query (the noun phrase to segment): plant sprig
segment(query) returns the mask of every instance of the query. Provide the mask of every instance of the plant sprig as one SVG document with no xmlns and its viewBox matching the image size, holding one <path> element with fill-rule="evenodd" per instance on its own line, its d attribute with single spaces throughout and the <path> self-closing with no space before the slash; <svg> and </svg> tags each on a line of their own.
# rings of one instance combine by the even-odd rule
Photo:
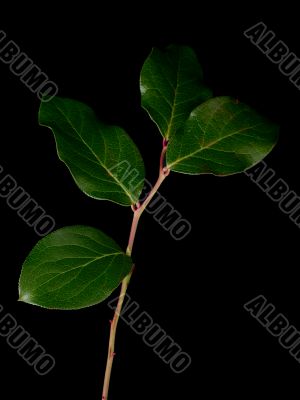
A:
<svg viewBox="0 0 300 400">
<path fill-rule="evenodd" d="M 99 121 L 91 109 L 78 101 L 56 97 L 48 102 L 42 102 L 39 113 L 39 124 L 51 128 L 54 134 L 59 158 L 65 163 L 77 185 L 85 194 L 98 200 L 108 200 L 124 206 L 132 206 L 133 218 L 127 248 L 125 252 L 110 238 L 98 229 L 84 226 L 65 227 L 50 234 L 38 242 L 23 264 L 19 286 L 20 300 L 37 306 L 66 310 L 83 308 L 102 302 L 121 284 L 119 300 L 111 325 L 107 362 L 103 388 L 102 399 L 107 400 L 114 354 L 116 332 L 119 316 L 133 269 L 132 250 L 140 217 L 165 179 L 171 173 L 229 175 L 244 171 L 260 161 L 271 151 L 278 138 L 278 127 L 261 116 L 254 110 L 230 97 L 214 97 L 203 81 L 203 73 L 193 49 L 183 46 L 169 46 L 164 52 L 154 48 L 142 67 L 140 82 L 142 105 L 156 125 L 163 137 L 158 179 L 147 197 L 140 201 L 145 176 L 143 161 L 138 149 L 124 130 L 119 127 L 107 125 Z M 135 171 L 139 179 L 134 186 L 129 178 L 124 180 L 124 170 L 121 166 L 124 161 Z"/>
</svg>

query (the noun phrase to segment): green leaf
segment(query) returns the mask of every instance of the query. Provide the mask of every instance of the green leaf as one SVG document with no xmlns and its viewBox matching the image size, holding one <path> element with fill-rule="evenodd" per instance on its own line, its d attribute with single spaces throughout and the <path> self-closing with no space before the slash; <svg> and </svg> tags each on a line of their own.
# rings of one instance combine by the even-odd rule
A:
<svg viewBox="0 0 300 400">
<path fill-rule="evenodd" d="M 108 297 L 130 271 L 132 264 L 131 258 L 124 254 L 120 248 L 113 240 L 97 229 L 83 226 L 72 226 L 57 230 L 38 242 L 24 262 L 20 278 L 19 289 L 20 301 L 48 308 L 63 309 L 77 309 L 87 307 L 99 303 Z"/>
<path fill-rule="evenodd" d="M 140 87 L 142 98 L 142 106 L 149 114 L 151 118 L 157 125 L 163 137 L 169 139 L 184 123 L 193 109 L 202 102 L 210 98 L 212 95 L 210 90 L 206 88 L 202 82 L 202 69 L 193 50 L 188 47 L 171 45 L 164 52 L 154 48 L 144 64 L 141 72 L 140 83 Z"/>
<path fill-rule="evenodd" d="M 82 103 L 69 99 L 55 97 L 50 101 L 41 103 L 39 114 L 39 124 L 51 128 L 54 134 L 59 158 L 66 164 L 79 188 L 86 194 L 97 199 L 106 199 L 122 205 L 130 205 L 136 203 L 142 190 L 144 182 L 144 168 L 143 161 L 137 148 L 125 131 L 119 127 L 106 125 L 98 121 L 92 109 Z M 133 170 L 136 177 L 135 183 L 125 177 Z M 129 170 L 125 171 L 123 167 L 118 164 L 126 162 Z"/>
<path fill-rule="evenodd" d="M 241 172 L 262 160 L 273 149 L 278 137 L 278 127 L 261 116 L 256 112 L 246 105 L 238 102 L 234 99 L 229 97 L 217 97 L 209 100 L 193 110 L 185 125 L 170 141 L 167 153 L 167 166 L 174 171 L 189 174 L 197 174 L 210 173 L 216 175 L 227 175 Z"/>
</svg>

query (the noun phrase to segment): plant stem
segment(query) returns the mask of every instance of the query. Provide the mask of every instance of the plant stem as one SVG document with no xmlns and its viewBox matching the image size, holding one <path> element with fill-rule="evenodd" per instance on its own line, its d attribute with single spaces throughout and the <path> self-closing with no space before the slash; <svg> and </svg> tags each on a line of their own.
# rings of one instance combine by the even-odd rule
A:
<svg viewBox="0 0 300 400">
<path fill-rule="evenodd" d="M 115 354 L 114 350 L 115 344 L 116 331 L 120 313 L 122 308 L 123 303 L 127 289 L 132 274 L 132 270 L 123 280 L 122 282 L 120 294 L 118 301 L 117 308 L 116 308 L 113 320 L 111 322 L 108 354 L 104 382 L 102 396 L 102 400 L 107 400 L 108 393 L 111 374 L 112 369 L 113 361 Z"/>
<path fill-rule="evenodd" d="M 102 395 L 102 400 L 107 400 L 112 369 L 113 362 L 115 354 L 115 344 L 116 332 L 120 314 L 122 309 L 123 303 L 130 280 L 133 272 L 134 265 L 131 272 L 123 279 L 117 306 L 114 315 L 112 322 L 111 320 L 108 354 Z M 154 196 L 165 179 L 169 174 L 170 171 L 164 166 L 165 156 L 167 149 L 168 143 L 164 138 L 163 142 L 163 146 L 160 158 L 160 162 L 159 175 L 157 181 L 142 204 L 138 203 L 133 208 L 133 217 L 131 227 L 126 254 L 131 256 L 139 220 L 143 212 Z"/>
</svg>

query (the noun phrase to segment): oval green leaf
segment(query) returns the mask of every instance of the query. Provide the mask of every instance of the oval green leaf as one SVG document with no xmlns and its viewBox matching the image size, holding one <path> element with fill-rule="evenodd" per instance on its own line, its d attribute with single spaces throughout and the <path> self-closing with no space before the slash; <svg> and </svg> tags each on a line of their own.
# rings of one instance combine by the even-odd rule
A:
<svg viewBox="0 0 300 400">
<path fill-rule="evenodd" d="M 127 256 L 113 240 L 99 230 L 90 227 L 80 226 L 73 226 L 60 229 L 50 234 L 38 242 L 32 250 L 23 265 L 19 285 L 19 291 L 20 301 L 51 309 L 60 309 L 67 310 L 84 308 L 99 303 L 108 297 L 130 271 L 132 264 L 131 258 Z"/>
<path fill-rule="evenodd" d="M 228 175 L 244 171 L 260 161 L 269 153 L 277 142 L 279 129 L 277 125 L 270 122 L 246 105 L 228 97 L 217 97 L 209 100 L 193 110 L 184 127 L 171 138 L 167 154 L 167 164 L 170 169 L 177 172 L 189 174 L 201 174 L 208 173 L 216 175 Z"/>
<path fill-rule="evenodd" d="M 66 164 L 79 188 L 86 194 L 96 199 L 112 201 L 122 205 L 131 205 L 137 202 L 144 184 L 144 167 L 142 158 L 136 146 L 124 130 L 119 127 L 106 125 L 98 120 L 92 109 L 80 102 L 69 99 L 55 97 L 50 101 L 41 103 L 39 114 L 39 124 L 51 128 L 54 134 L 59 158 Z M 123 169 L 126 162 L 126 170 Z"/>
<path fill-rule="evenodd" d="M 188 47 L 171 45 L 164 51 L 154 48 L 144 64 L 141 72 L 140 83 L 140 87 L 142 98 L 142 106 L 147 111 L 151 118 L 157 125 L 163 137 L 169 139 L 184 123 L 193 109 L 202 102 L 208 100 L 212 95 L 211 91 L 202 83 L 203 76 L 201 67 L 193 50 Z"/>
</svg>

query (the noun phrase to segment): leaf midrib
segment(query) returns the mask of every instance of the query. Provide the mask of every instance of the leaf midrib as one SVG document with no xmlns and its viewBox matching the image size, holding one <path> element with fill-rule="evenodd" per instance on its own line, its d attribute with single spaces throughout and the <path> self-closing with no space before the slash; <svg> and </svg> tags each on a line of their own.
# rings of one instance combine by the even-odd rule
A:
<svg viewBox="0 0 300 400">
<path fill-rule="evenodd" d="M 255 128 L 260 125 L 262 124 L 260 123 L 258 123 L 253 126 L 247 127 L 239 130 L 227 135 L 214 141 L 209 143 L 208 145 L 204 146 L 197 150 L 185 156 L 178 159 L 172 163 L 170 164 L 168 164 L 168 168 L 170 168 L 175 165 L 188 158 L 190 158 L 194 156 L 194 155 L 203 151 L 204 150 L 209 149 L 214 145 L 217 143 L 222 141 L 227 138 L 238 134 L 244 131 Z"/>
<path fill-rule="evenodd" d="M 93 259 L 92 260 L 86 263 L 70 269 L 66 271 L 60 272 L 62 273 L 57 273 L 56 276 L 53 277 L 48 280 L 39 286 L 35 289 L 31 291 L 31 294 L 35 292 L 48 283 L 52 280 L 57 278 L 57 277 L 65 274 L 80 268 L 83 268 L 96 261 L 110 256 L 118 255 L 122 255 L 124 253 L 120 252 L 115 252 L 117 253 L 112 253 L 103 255 L 98 257 L 89 257 Z"/>
<path fill-rule="evenodd" d="M 177 72 L 176 77 L 176 84 L 174 88 L 173 86 L 174 91 L 174 95 L 172 108 L 171 115 L 169 122 L 167 131 L 165 137 L 167 139 L 168 139 L 171 133 L 173 122 L 175 116 L 175 112 L 177 104 L 176 101 L 178 96 L 179 82 L 179 77 L 181 65 L 181 59 L 179 59 L 178 64 Z"/>
</svg>

